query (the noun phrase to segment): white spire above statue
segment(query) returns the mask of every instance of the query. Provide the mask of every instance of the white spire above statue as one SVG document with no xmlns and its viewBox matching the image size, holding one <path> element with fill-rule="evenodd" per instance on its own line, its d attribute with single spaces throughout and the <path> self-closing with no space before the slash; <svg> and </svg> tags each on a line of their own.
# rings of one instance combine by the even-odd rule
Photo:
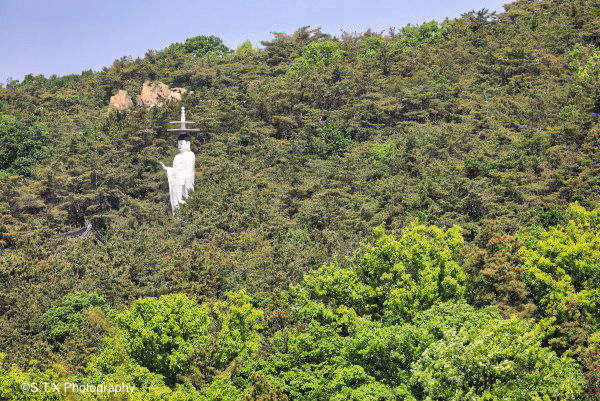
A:
<svg viewBox="0 0 600 401">
<path fill-rule="evenodd" d="M 191 150 L 191 139 L 188 132 L 199 131 L 198 129 L 190 129 L 185 126 L 194 122 L 189 121 L 185 121 L 185 108 L 181 107 L 181 121 L 170 122 L 173 124 L 179 124 L 181 128 L 169 129 L 168 131 L 182 132 L 178 138 L 178 145 L 179 153 L 174 158 L 172 167 L 167 167 L 162 162 L 158 162 L 166 172 L 168 180 L 171 206 L 173 215 L 180 204 L 185 203 L 185 198 L 187 198 L 190 191 L 194 189 L 195 173 L 195 155 Z"/>
</svg>

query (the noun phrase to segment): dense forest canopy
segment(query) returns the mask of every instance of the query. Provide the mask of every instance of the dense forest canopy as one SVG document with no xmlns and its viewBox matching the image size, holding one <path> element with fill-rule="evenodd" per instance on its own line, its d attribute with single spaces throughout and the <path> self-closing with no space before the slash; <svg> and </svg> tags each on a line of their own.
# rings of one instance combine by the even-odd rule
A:
<svg viewBox="0 0 600 401">
<path fill-rule="evenodd" d="M 455 20 L 433 21 L 384 32 L 345 33 L 337 37 L 306 26 L 291 34 L 275 33 L 258 48 L 246 41 L 233 51 L 216 36 L 197 36 L 136 59 L 123 57 L 101 71 L 50 77 L 27 75 L 22 82 L 13 80 L 0 89 L 0 400 L 124 399 L 137 400 L 592 400 L 600 398 L 600 99 L 600 3 L 596 0 L 518 0 L 505 6 L 505 12 L 472 11 Z M 181 105 L 200 130 L 191 139 L 196 157 L 196 189 L 175 217 L 171 216 L 166 178 L 158 162 L 170 163 L 176 152 L 176 136 L 167 132 L 167 122 L 177 120 Z M 108 109 L 110 97 L 124 89 L 135 99 L 147 80 L 187 89 L 182 99 L 151 108 Z M 137 386 L 132 395 L 118 394 L 22 392 L 23 382 L 73 382 L 90 385 L 125 383 Z M 89 221 L 106 242 L 72 240 L 55 234 L 81 227 Z"/>
</svg>

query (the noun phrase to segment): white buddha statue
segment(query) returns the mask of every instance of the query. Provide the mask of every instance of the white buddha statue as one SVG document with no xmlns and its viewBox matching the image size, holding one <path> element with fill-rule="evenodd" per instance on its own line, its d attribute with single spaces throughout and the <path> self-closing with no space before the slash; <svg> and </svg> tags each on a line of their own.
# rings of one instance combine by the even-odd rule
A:
<svg viewBox="0 0 600 401">
<path fill-rule="evenodd" d="M 167 167 L 160 161 L 162 167 L 167 173 L 172 211 L 174 215 L 179 205 L 184 203 L 189 191 L 194 189 L 195 173 L 195 155 L 190 149 L 191 143 L 191 139 L 188 134 L 183 134 L 178 137 L 178 145 L 179 153 L 174 158 L 172 167 Z"/>
</svg>

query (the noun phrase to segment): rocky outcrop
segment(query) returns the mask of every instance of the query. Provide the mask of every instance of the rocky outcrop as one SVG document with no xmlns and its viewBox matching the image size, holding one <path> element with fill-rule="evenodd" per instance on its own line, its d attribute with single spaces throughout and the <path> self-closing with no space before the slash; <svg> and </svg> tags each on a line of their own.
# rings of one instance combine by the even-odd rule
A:
<svg viewBox="0 0 600 401">
<path fill-rule="evenodd" d="M 188 92 L 187 89 L 181 88 L 169 88 L 166 84 L 159 82 L 145 81 L 141 93 L 142 94 L 136 96 L 136 104 L 141 107 L 150 108 L 156 106 L 160 106 L 165 102 L 175 100 L 180 101 L 183 94 Z M 109 112 L 116 110 L 126 110 L 133 106 L 133 102 L 127 91 L 123 90 L 119 90 L 115 95 L 110 98 Z"/>
<path fill-rule="evenodd" d="M 119 90 L 115 95 L 110 97 L 109 110 L 125 110 L 133 106 L 133 102 L 127 91 L 123 90 Z"/>
<path fill-rule="evenodd" d="M 166 101 L 177 100 L 181 100 L 183 94 L 187 92 L 187 90 L 183 88 L 174 88 L 170 89 L 166 84 L 159 82 L 146 81 L 144 82 L 141 94 L 136 97 L 136 102 L 138 106 L 149 108 L 162 105 Z"/>
</svg>

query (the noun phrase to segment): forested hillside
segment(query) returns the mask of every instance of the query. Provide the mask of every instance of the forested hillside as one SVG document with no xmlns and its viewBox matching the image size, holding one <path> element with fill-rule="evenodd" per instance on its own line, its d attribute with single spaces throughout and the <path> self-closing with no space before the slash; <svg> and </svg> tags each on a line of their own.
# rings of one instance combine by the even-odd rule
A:
<svg viewBox="0 0 600 401">
<path fill-rule="evenodd" d="M 247 42 L 232 51 L 217 37 L 197 36 L 136 59 L 123 57 L 101 71 L 49 78 L 31 75 L 0 88 L 0 400 L 334 400 L 597 400 L 600 396 L 600 2 L 596 0 L 519 0 L 505 6 L 506 13 L 470 12 L 455 20 L 433 21 L 382 32 L 346 33 L 337 37 L 306 26 L 291 34 L 275 33 L 258 48 Z M 199 130 L 191 139 L 196 158 L 196 189 L 174 219 L 171 213 L 167 180 L 159 162 L 170 164 L 177 151 L 175 134 L 167 132 L 167 122 L 178 120 L 181 105 Z M 123 88 L 134 98 L 147 80 L 187 89 L 184 99 L 149 108 L 136 105 L 126 110 L 109 110 L 109 98 Z M 72 382 L 91 385 L 125 383 L 136 386 L 133 395 L 21 391 L 21 383 Z M 106 241 L 72 240 L 55 234 L 82 227 L 88 220 Z"/>
</svg>

